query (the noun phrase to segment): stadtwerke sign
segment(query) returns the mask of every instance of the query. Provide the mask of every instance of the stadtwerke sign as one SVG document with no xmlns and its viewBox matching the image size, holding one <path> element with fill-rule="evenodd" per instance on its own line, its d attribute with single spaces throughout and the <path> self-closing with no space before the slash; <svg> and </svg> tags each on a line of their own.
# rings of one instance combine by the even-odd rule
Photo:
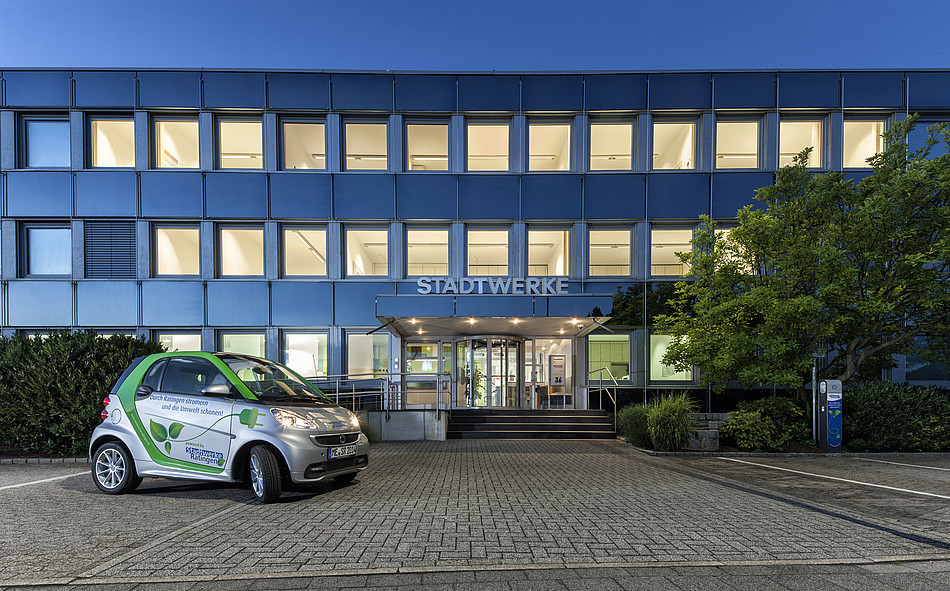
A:
<svg viewBox="0 0 950 591">
<path fill-rule="evenodd" d="M 435 278 L 425 276 L 417 278 L 417 292 L 422 295 L 435 294 L 484 294 L 507 295 L 559 295 L 568 293 L 568 279 L 561 277 L 496 278 L 490 277 L 463 277 L 457 280 L 449 278 Z"/>
</svg>

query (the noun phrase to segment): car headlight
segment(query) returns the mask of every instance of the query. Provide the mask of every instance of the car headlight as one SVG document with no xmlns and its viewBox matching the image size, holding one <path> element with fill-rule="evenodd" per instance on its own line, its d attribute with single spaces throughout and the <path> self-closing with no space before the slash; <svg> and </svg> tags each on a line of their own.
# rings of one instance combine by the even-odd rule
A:
<svg viewBox="0 0 950 591">
<path fill-rule="evenodd" d="M 299 414 L 286 409 L 276 408 L 272 408 L 271 413 L 281 426 L 286 428 L 303 429 L 316 429 L 314 423 L 306 419 Z"/>
<path fill-rule="evenodd" d="M 352 427 L 356 429 L 360 429 L 360 426 L 359 419 L 355 414 L 351 414 L 351 417 L 350 422 Z"/>
</svg>

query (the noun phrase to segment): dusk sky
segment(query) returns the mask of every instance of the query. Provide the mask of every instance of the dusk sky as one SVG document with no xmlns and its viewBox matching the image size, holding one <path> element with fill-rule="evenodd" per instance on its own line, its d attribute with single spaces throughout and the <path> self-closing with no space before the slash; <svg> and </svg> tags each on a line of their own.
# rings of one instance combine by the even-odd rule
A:
<svg viewBox="0 0 950 591">
<path fill-rule="evenodd" d="M 170 67 L 395 70 L 589 70 L 863 68 L 950 68 L 950 0 L 861 1 L 847 0 L 754 1 L 704 0 L 651 1 L 487 0 L 479 2 L 453 2 L 449 0 L 364 1 L 284 0 L 167 0 L 147 3 L 134 0 L 0 0 L 0 67 Z"/>
</svg>

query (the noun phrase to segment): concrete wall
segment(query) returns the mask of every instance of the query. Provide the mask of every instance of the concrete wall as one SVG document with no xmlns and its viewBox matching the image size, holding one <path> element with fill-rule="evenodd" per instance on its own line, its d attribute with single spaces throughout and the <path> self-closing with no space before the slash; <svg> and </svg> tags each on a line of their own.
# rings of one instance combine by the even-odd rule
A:
<svg viewBox="0 0 950 591">
<path fill-rule="evenodd" d="M 403 410 L 401 411 L 367 411 L 368 423 L 382 441 L 414 441 L 429 440 L 444 441 L 446 436 L 448 417 L 448 412 L 443 410 Z"/>
</svg>

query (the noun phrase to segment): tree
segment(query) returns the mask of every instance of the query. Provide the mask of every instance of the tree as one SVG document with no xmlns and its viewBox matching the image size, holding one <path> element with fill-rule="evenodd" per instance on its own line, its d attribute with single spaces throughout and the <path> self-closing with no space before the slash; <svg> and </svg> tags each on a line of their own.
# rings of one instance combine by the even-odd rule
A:
<svg viewBox="0 0 950 591">
<path fill-rule="evenodd" d="M 820 375 L 845 380 L 892 366 L 892 355 L 914 351 L 914 336 L 925 336 L 924 352 L 946 358 L 950 303 L 950 155 L 931 157 L 932 148 L 941 142 L 950 147 L 950 134 L 945 125 L 929 127 L 929 140 L 923 148 L 911 151 L 905 142 L 918 117 L 912 116 L 884 133 L 885 150 L 869 159 L 873 174 L 856 183 L 839 172 L 816 174 L 806 168 L 809 149 L 776 173 L 774 184 L 757 190 L 756 198 L 765 208 L 748 206 L 738 213 L 739 226 L 727 232 L 717 231 L 715 223 L 706 216 L 694 238 L 692 251 L 679 256 L 690 265 L 693 280 L 678 282 L 670 313 L 656 317 L 656 328 L 673 336 L 663 362 L 683 369 L 693 365 L 700 367 L 703 384 L 721 388 L 730 380 L 748 387 L 762 382 L 799 390 L 810 378 L 814 353 L 829 358 Z"/>
</svg>

